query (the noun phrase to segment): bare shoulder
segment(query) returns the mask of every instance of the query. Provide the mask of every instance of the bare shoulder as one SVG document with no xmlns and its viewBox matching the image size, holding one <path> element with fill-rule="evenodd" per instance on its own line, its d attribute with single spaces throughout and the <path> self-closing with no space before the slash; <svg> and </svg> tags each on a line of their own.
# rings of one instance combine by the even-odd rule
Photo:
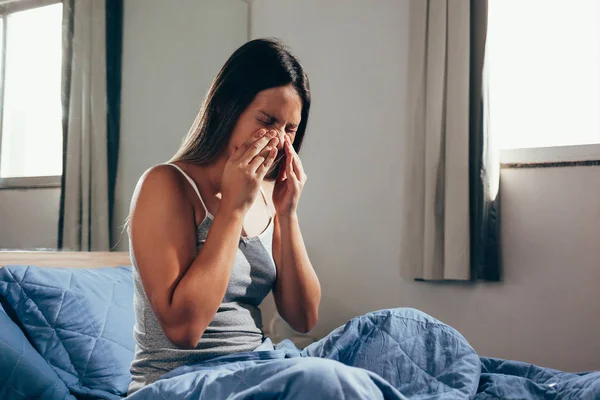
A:
<svg viewBox="0 0 600 400">
<path fill-rule="evenodd" d="M 158 197 L 162 197 L 173 190 L 176 194 L 179 191 L 183 192 L 182 175 L 171 166 L 165 165 L 157 165 L 150 168 L 144 172 L 138 181 L 133 195 L 132 204 L 141 196 L 147 197 L 147 195 L 162 194 L 163 196 L 156 196 Z"/>
<path fill-rule="evenodd" d="M 164 208 L 171 209 L 183 206 L 187 202 L 186 197 L 184 177 L 174 167 L 166 165 L 157 165 L 145 171 L 138 181 L 131 200 L 131 214 L 132 218 L 137 212 L 154 212 Z"/>
</svg>

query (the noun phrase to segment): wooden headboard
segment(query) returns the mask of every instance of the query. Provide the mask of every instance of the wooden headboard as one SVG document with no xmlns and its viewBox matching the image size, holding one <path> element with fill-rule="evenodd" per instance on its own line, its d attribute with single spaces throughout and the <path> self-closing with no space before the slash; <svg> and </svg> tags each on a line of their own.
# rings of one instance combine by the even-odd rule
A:
<svg viewBox="0 0 600 400">
<path fill-rule="evenodd" d="M 131 265 L 130 257 L 128 252 L 73 252 L 51 251 L 0 251 L 0 267 L 7 265 L 33 265 L 43 267 L 87 268 L 111 267 L 127 265 Z"/>
</svg>

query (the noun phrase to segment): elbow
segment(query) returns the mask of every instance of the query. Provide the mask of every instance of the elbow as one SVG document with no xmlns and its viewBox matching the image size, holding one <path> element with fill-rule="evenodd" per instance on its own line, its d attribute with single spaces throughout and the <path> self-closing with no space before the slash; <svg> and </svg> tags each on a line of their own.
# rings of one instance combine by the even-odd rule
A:
<svg viewBox="0 0 600 400">
<path fill-rule="evenodd" d="M 310 332 L 314 328 L 318 321 L 318 310 L 316 309 L 310 312 L 306 312 L 302 321 L 298 321 L 293 328 L 298 332 L 304 334 Z"/>
<path fill-rule="evenodd" d="M 316 325 L 318 321 L 318 311 L 315 311 L 313 315 L 312 315 L 307 318 L 307 322 L 304 328 L 301 332 L 302 333 L 307 333 L 313 329 Z"/>
<path fill-rule="evenodd" d="M 315 301 L 306 302 L 305 304 L 294 311 L 290 310 L 291 307 L 286 308 L 291 312 L 283 312 L 281 315 L 291 328 L 300 333 L 305 334 L 312 330 L 316 325 L 318 321 L 320 298 L 320 292 L 319 295 L 314 297 Z"/>
<path fill-rule="evenodd" d="M 313 329 L 316 325 L 318 321 L 319 308 L 320 300 L 320 288 L 318 294 L 313 297 L 316 299 L 305 311 L 304 314 L 303 323 L 300 328 L 302 328 L 297 332 L 303 333 L 307 333 Z"/>
<path fill-rule="evenodd" d="M 178 348 L 188 350 L 196 348 L 203 334 L 203 330 L 194 329 L 188 326 L 182 326 L 184 327 L 169 328 L 164 330 L 165 335 L 170 342 Z"/>
<path fill-rule="evenodd" d="M 158 318 L 161 327 L 167 339 L 175 346 L 180 349 L 187 350 L 195 349 L 200 341 L 207 327 L 215 314 L 193 314 L 187 311 L 185 307 L 179 307 L 179 310 L 172 308 L 163 311 L 162 318 Z"/>
<path fill-rule="evenodd" d="M 177 337 L 179 338 L 168 339 L 178 348 L 184 350 L 191 350 L 196 348 L 199 342 L 199 341 L 194 338 L 190 337 Z"/>
</svg>

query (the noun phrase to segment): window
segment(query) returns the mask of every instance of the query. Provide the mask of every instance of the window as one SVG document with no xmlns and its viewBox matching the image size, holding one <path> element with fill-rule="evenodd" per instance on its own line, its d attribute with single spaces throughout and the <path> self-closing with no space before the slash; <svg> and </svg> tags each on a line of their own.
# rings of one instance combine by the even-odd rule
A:
<svg viewBox="0 0 600 400">
<path fill-rule="evenodd" d="M 487 43 L 490 125 L 500 148 L 506 149 L 600 144 L 600 0 L 490 0 Z M 589 153 L 590 146 L 576 146 L 578 154 Z M 557 154 L 556 150 L 550 149 L 553 154 Z"/>
<path fill-rule="evenodd" d="M 18 182 L 17 186 L 55 185 L 61 181 L 58 177 L 62 174 L 62 115 L 61 92 L 62 30 L 62 4 L 55 1 L 25 1 L 10 2 L 0 10 L 1 37 L 0 96 L 0 184 L 5 187 Z"/>
</svg>

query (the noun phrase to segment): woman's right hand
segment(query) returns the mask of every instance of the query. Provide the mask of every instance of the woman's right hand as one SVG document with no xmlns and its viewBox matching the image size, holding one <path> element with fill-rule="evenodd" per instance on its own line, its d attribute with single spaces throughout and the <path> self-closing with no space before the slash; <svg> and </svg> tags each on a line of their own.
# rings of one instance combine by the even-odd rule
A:
<svg viewBox="0 0 600 400">
<path fill-rule="evenodd" d="M 221 206 L 232 212 L 239 212 L 246 213 L 253 203 L 260 189 L 260 185 L 266 174 L 276 158 L 278 138 L 275 131 L 268 132 L 262 128 L 232 154 L 225 166 L 222 177 L 221 188 L 222 193 Z"/>
</svg>

